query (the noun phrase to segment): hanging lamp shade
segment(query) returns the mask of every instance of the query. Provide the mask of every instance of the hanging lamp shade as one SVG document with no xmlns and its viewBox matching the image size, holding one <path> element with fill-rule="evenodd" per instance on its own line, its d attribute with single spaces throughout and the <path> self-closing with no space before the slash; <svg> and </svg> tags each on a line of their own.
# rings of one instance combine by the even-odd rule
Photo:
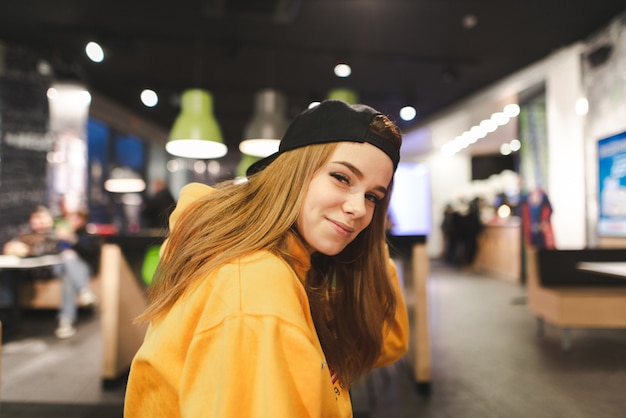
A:
<svg viewBox="0 0 626 418">
<path fill-rule="evenodd" d="M 340 100 L 352 105 L 353 104 L 357 104 L 359 101 L 358 93 L 352 89 L 346 88 L 336 88 L 329 91 L 327 98 L 330 99 Z"/>
<path fill-rule="evenodd" d="M 144 191 L 146 187 L 146 184 L 143 178 L 137 173 L 131 169 L 126 167 L 117 167 L 112 170 L 109 178 L 105 181 L 104 186 L 105 190 L 114 193 L 136 193 Z"/>
<path fill-rule="evenodd" d="M 279 143 L 283 136 L 290 122 L 286 119 L 287 101 L 284 94 L 274 89 L 265 89 L 258 92 L 255 96 L 255 104 L 253 117 L 244 129 L 244 139 L 239 146 L 240 151 L 244 154 L 259 157 L 265 157 L 278 151 Z"/>
<path fill-rule="evenodd" d="M 181 111 L 173 125 L 166 148 L 167 152 L 178 157 L 202 159 L 210 159 L 222 157 L 227 153 L 227 147 L 223 142 L 221 130 L 213 114 L 212 96 L 208 91 L 200 89 L 190 89 L 183 92 L 181 104 Z"/>
</svg>

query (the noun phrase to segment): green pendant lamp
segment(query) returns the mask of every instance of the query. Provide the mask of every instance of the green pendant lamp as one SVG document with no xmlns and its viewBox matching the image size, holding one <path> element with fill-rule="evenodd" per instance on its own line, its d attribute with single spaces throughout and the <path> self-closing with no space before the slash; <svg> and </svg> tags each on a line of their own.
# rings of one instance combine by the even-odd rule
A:
<svg viewBox="0 0 626 418">
<path fill-rule="evenodd" d="M 236 168 L 235 176 L 239 178 L 243 178 L 246 177 L 246 171 L 252 164 L 261 159 L 260 157 L 256 157 L 251 155 L 245 154 L 242 153 L 240 161 Z"/>
<path fill-rule="evenodd" d="M 351 105 L 359 103 L 359 98 L 358 94 L 355 90 L 347 88 L 336 88 L 329 91 L 327 97 L 329 99 L 341 100 Z"/>
<path fill-rule="evenodd" d="M 265 157 L 278 151 L 279 143 L 283 136 L 290 122 L 286 119 L 287 105 L 287 101 L 284 94 L 274 89 L 263 89 L 255 95 L 255 107 L 253 117 L 244 129 L 243 141 L 239 145 L 240 151 L 244 154 L 257 157 Z"/>
<path fill-rule="evenodd" d="M 212 97 L 208 91 L 200 89 L 190 89 L 183 92 L 181 104 L 181 111 L 172 128 L 166 148 L 167 152 L 175 156 L 186 158 L 205 159 L 212 159 L 224 156 L 227 152 L 227 148 L 223 141 L 221 130 L 213 114 Z"/>
</svg>

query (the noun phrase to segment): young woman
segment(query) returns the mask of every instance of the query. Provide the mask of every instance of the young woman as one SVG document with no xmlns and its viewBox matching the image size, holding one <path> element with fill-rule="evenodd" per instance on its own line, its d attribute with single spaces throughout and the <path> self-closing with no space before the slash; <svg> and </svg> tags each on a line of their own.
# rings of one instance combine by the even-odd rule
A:
<svg viewBox="0 0 626 418">
<path fill-rule="evenodd" d="M 328 100 L 296 117 L 288 129 L 277 153 L 251 166 L 247 183 L 221 185 L 215 190 L 197 183 L 184 187 L 170 222 L 171 233 L 163 248 L 161 261 L 150 292 L 151 305 L 140 319 L 151 321 L 145 340 L 132 363 L 125 401 L 125 417 L 352 417 L 349 386 L 370 369 L 387 365 L 403 356 L 408 346 L 408 319 L 397 277 L 385 243 L 386 213 L 401 142 L 400 132 L 386 117 L 369 107 Z"/>
</svg>

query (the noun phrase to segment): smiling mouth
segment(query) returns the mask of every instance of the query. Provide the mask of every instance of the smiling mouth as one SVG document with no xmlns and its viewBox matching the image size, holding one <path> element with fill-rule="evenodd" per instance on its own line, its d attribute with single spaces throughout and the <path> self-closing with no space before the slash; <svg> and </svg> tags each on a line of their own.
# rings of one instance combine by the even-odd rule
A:
<svg viewBox="0 0 626 418">
<path fill-rule="evenodd" d="M 333 228 L 340 236 L 348 238 L 349 237 L 353 234 L 354 230 L 354 229 L 343 223 L 329 219 L 328 219 L 331 224 Z"/>
</svg>

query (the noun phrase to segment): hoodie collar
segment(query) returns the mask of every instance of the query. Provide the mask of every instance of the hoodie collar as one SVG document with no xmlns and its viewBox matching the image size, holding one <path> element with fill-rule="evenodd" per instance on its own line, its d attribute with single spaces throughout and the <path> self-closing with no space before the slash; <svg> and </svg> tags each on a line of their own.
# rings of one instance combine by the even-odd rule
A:
<svg viewBox="0 0 626 418">
<path fill-rule="evenodd" d="M 309 252 L 301 238 L 294 232 L 289 232 L 287 236 L 287 247 L 289 252 L 293 258 L 293 267 L 296 273 L 301 280 L 304 281 L 311 266 L 311 260 Z"/>
</svg>

